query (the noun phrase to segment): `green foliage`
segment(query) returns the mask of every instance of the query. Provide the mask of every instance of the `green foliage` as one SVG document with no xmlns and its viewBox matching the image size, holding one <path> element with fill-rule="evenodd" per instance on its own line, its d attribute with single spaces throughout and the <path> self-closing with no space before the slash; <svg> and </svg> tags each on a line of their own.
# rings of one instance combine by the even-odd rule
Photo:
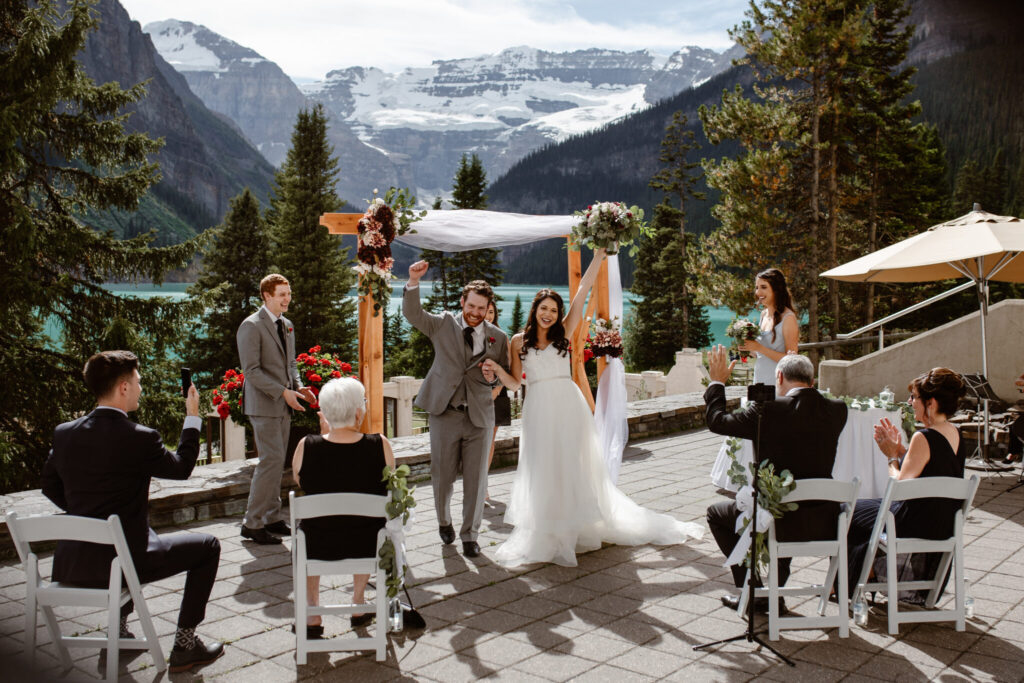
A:
<svg viewBox="0 0 1024 683">
<path fill-rule="evenodd" d="M 209 246 L 204 249 L 200 274 L 188 291 L 194 295 L 210 293 L 210 305 L 190 333 L 186 359 L 196 374 L 204 380 L 219 380 L 224 372 L 239 364 L 235 334 L 242 322 L 263 304 L 258 290 L 261 279 L 270 272 L 270 242 L 257 200 L 248 189 L 231 200 L 230 207 L 221 224 L 209 231 L 213 235 Z"/>
<path fill-rule="evenodd" d="M 354 357 L 357 341 L 357 320 L 355 304 L 345 298 L 357 279 L 348 256 L 348 248 L 340 248 L 338 239 L 318 222 L 322 214 L 336 211 L 343 203 L 334 190 L 338 164 L 326 135 L 327 117 L 322 105 L 318 104 L 299 113 L 287 157 L 276 177 L 271 209 L 267 214 L 272 244 L 272 266 L 289 280 L 293 297 L 287 316 L 294 323 L 297 349 L 320 345 L 346 357 Z"/>
<path fill-rule="evenodd" d="M 462 286 L 473 280 L 483 279 L 493 287 L 502 284 L 504 272 L 500 265 L 500 249 L 477 249 L 468 251 L 457 252 L 450 257 L 450 267 L 447 276 L 451 288 L 456 294 L 453 306 L 457 306 Z M 485 192 L 486 186 L 486 176 L 479 158 L 474 153 L 470 158 L 463 154 L 454 180 L 452 204 L 457 209 L 486 209 L 488 205 Z"/>
<path fill-rule="evenodd" d="M 415 487 L 409 488 L 407 479 L 410 472 L 409 466 L 402 464 L 395 469 L 385 466 L 382 481 L 387 482 L 387 488 L 391 497 L 386 506 L 386 511 L 389 519 L 396 519 L 401 517 L 403 524 L 407 523 L 412 509 L 417 505 L 414 497 Z M 389 536 L 385 541 L 379 552 L 379 566 L 386 571 L 387 594 L 389 598 L 396 597 L 401 587 L 405 576 L 406 566 L 399 567 L 393 543 Z"/>
<path fill-rule="evenodd" d="M 165 299 L 138 299 L 115 296 L 102 286 L 105 281 L 150 279 L 159 284 L 167 271 L 185 266 L 205 240 L 201 238 L 173 246 L 152 249 L 150 234 L 123 241 L 92 229 L 86 216 L 110 210 L 133 211 L 151 184 L 159 178 L 157 163 L 150 161 L 161 145 L 141 133 L 125 133 L 126 110 L 145 96 L 142 84 L 123 90 L 116 82 L 97 86 L 74 60 L 97 21 L 88 1 L 55 2 L 0 4 L 0 82 L 4 83 L 0 106 L 0 283 L 7 294 L 0 304 L 0 362 L 14 371 L 0 402 L 0 493 L 35 487 L 56 425 L 88 410 L 94 403 L 78 379 L 86 358 L 104 348 L 127 348 L 139 355 L 146 388 L 138 417 L 169 437 L 179 429 L 181 408 L 174 359 L 187 321 L 199 314 L 207 302 L 194 299 L 176 305 Z M 47 323 L 60 327 L 59 344 L 44 333 Z"/>
<path fill-rule="evenodd" d="M 511 315 L 511 325 L 508 331 L 510 335 L 516 334 L 524 328 L 525 316 L 521 296 L 517 294 L 513 304 Z"/>
<path fill-rule="evenodd" d="M 690 255 L 693 238 L 686 233 L 686 205 L 691 200 L 705 197 L 694 189 L 699 176 L 692 173 L 700 164 L 688 160 L 688 154 L 699 147 L 694 140 L 694 131 L 686 129 L 687 118 L 677 110 L 667 128 L 659 159 L 664 165 L 651 179 L 651 187 L 664 192 L 663 199 L 655 208 L 651 237 L 641 243 L 632 291 L 641 296 L 629 331 L 631 342 L 627 350 L 628 367 L 634 371 L 657 369 L 666 371 L 672 367 L 676 351 L 683 348 L 699 348 L 710 344 L 709 320 L 703 307 L 697 304 L 692 292 L 696 280 L 691 276 Z"/>
</svg>

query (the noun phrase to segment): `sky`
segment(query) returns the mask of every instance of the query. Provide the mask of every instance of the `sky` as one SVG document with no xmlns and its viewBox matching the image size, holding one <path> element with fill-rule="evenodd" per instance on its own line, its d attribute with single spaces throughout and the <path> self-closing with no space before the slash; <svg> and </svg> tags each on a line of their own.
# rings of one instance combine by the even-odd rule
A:
<svg viewBox="0 0 1024 683">
<path fill-rule="evenodd" d="M 723 51 L 731 45 L 727 31 L 741 20 L 749 0 L 649 0 L 636 4 L 623 0 L 377 0 L 366 2 L 343 0 L 120 0 L 132 18 L 144 25 L 152 21 L 175 19 L 203 25 L 277 63 L 287 74 L 299 80 L 320 79 L 331 69 L 353 66 L 378 67 L 393 73 L 407 67 L 428 66 L 433 60 L 471 57 L 499 52 L 504 48 L 524 45 L 551 51 L 566 51 L 595 47 L 630 51 L 644 49 L 667 55 L 688 44 Z"/>
</svg>

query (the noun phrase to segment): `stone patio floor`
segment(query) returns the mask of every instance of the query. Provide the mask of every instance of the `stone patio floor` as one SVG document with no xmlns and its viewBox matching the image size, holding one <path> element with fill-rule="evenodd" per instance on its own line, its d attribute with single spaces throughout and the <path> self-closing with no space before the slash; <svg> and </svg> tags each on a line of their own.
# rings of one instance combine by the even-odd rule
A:
<svg viewBox="0 0 1024 683">
<path fill-rule="evenodd" d="M 313 653 L 304 667 L 295 663 L 289 546 L 259 546 L 240 542 L 238 518 L 221 518 L 184 527 L 217 535 L 222 544 L 221 565 L 200 636 L 227 641 L 225 656 L 205 667 L 185 674 L 158 674 L 146 653 L 122 653 L 122 680 L 223 681 L 458 681 L 488 678 L 515 681 L 745 681 L 754 679 L 800 681 L 1024 680 L 1024 488 L 1007 493 L 1017 474 L 984 474 L 966 530 L 966 560 L 976 612 L 963 634 L 950 624 L 904 625 L 897 637 L 887 635 L 883 605 L 873 608 L 867 628 L 852 627 L 849 639 L 841 639 L 835 630 L 784 631 L 776 647 L 797 662 L 792 669 L 763 649 L 743 641 L 697 652 L 695 644 L 743 633 L 746 623 L 719 601 L 733 587 L 711 536 L 679 546 L 606 547 L 580 556 L 578 568 L 539 564 L 507 572 L 488 559 L 510 530 L 501 520 L 513 477 L 512 469 L 492 473 L 490 493 L 499 505 L 487 511 L 481 538 L 484 557 L 468 560 L 457 545 L 441 547 L 429 482 L 419 486 L 416 522 L 408 542 L 413 574 L 411 596 L 428 623 L 426 630 L 389 635 L 386 662 L 376 663 L 372 653 Z M 689 520 L 703 520 L 705 508 L 722 496 L 709 482 L 709 473 L 721 438 L 701 430 L 629 444 L 619 486 L 638 503 Z M 24 573 L 16 560 L 0 563 L 0 655 L 4 680 L 22 680 L 23 663 Z M 75 668 L 63 674 L 45 628 L 39 625 L 36 680 L 94 680 L 103 676 L 100 655 L 94 650 L 72 650 Z M 144 587 L 166 657 L 170 651 L 183 575 Z M 64 632 L 84 632 L 104 627 L 103 612 L 60 610 Z M 793 583 L 822 576 L 824 563 L 795 563 Z M 347 595 L 349 583 L 342 577 L 325 591 L 324 602 Z M 328 636 L 348 631 L 347 620 L 326 618 Z M 788 605 L 797 612 L 811 614 L 810 599 Z M 462 508 L 458 489 L 453 502 L 456 520 Z M 47 575 L 51 559 L 41 562 Z"/>
</svg>

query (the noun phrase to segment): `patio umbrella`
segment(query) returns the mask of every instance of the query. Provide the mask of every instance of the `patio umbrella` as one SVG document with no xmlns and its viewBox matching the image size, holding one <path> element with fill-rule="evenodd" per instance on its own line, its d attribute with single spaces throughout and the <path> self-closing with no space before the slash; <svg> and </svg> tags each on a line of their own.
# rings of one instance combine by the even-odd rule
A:
<svg viewBox="0 0 1024 683">
<path fill-rule="evenodd" d="M 922 282 L 966 277 L 975 283 L 981 312 L 982 362 L 983 374 L 988 375 L 985 325 L 988 297 L 988 285 L 990 281 L 1024 282 L 1024 258 L 1017 258 L 1024 250 L 1024 221 L 1017 217 L 996 215 L 983 211 L 977 203 L 973 210 L 964 216 L 936 225 L 921 233 L 822 273 L 822 276 L 849 282 Z"/>
<path fill-rule="evenodd" d="M 1024 282 L 1024 258 L 1018 258 L 1024 250 L 1024 221 L 1017 217 L 995 215 L 982 210 L 978 204 L 974 204 L 974 209 L 964 216 L 933 226 L 926 231 L 822 273 L 822 276 L 849 282 L 922 282 L 966 277 L 975 283 L 980 309 L 982 363 L 983 375 L 988 376 L 986 332 L 986 321 L 988 302 L 988 286 L 990 281 Z M 987 447 L 988 433 L 988 409 L 985 401 L 985 441 Z"/>
</svg>

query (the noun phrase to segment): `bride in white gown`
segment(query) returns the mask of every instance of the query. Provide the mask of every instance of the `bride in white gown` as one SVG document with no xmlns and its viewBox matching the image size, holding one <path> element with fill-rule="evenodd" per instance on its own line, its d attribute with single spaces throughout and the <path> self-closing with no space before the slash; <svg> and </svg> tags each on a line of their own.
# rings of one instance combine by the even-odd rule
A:
<svg viewBox="0 0 1024 683">
<path fill-rule="evenodd" d="M 603 541 L 627 546 L 648 543 L 663 545 L 682 543 L 689 537 L 699 538 L 704 534 L 701 524 L 680 522 L 672 517 L 640 507 L 614 486 L 606 470 L 591 410 L 571 377 L 566 330 L 575 330 L 582 318 L 582 309 L 606 253 L 598 249 L 563 320 L 563 300 L 554 290 L 542 289 L 534 299 L 525 330 L 512 338 L 510 374 L 489 360 L 488 365 L 508 389 L 516 390 L 524 377 L 528 390 L 523 407 L 518 466 L 504 521 L 515 527 L 508 539 L 498 549 L 494 559 L 503 566 L 512 567 L 535 562 L 551 562 L 566 566 L 577 566 L 576 553 L 599 549 Z"/>
</svg>

